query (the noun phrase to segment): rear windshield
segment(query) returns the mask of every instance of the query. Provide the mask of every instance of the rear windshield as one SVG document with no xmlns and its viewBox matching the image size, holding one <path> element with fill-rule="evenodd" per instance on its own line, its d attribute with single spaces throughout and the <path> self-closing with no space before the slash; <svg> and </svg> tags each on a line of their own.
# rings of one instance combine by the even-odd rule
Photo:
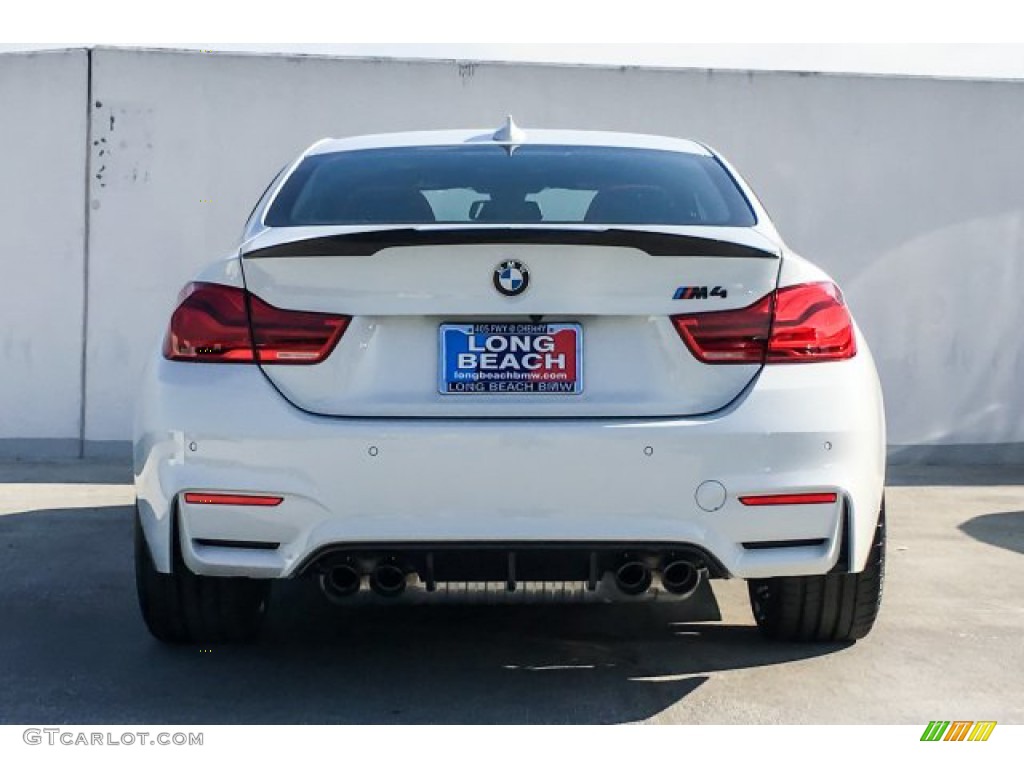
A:
<svg viewBox="0 0 1024 768">
<path fill-rule="evenodd" d="M 267 226 L 451 223 L 465 224 L 526 223 L 563 223 L 752 226 L 756 221 L 748 202 L 727 171 L 715 158 L 670 151 L 625 148 L 531 145 L 517 147 L 511 152 L 499 145 L 464 145 L 347 151 L 306 157 L 286 182 L 264 218 Z"/>
</svg>

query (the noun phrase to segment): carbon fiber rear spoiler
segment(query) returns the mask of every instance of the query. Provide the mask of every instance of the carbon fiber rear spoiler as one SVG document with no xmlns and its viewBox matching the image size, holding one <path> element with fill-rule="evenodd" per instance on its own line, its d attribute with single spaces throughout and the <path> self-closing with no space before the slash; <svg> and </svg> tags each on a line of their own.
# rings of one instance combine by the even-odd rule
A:
<svg viewBox="0 0 1024 768">
<path fill-rule="evenodd" d="M 677 234 L 624 229 L 586 230 L 580 229 L 464 227 L 449 229 L 428 229 L 408 228 L 367 231 L 310 238 L 259 248 L 243 253 L 244 258 L 271 258 L 337 256 L 371 256 L 380 251 L 391 247 L 479 244 L 533 245 L 538 244 L 603 246 L 636 248 L 654 256 L 723 257 L 778 259 L 778 251 L 716 239 Z"/>
</svg>

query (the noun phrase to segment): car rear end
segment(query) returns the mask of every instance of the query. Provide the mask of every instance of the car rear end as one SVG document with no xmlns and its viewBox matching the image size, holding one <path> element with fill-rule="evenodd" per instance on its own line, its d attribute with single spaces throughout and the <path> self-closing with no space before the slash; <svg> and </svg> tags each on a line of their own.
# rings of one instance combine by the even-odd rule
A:
<svg viewBox="0 0 1024 768">
<path fill-rule="evenodd" d="M 261 200 L 238 254 L 209 268 L 184 290 L 163 346 L 148 367 L 138 413 L 136 451 L 140 544 L 155 573 L 172 579 L 177 569 L 216 586 L 313 575 L 331 598 L 342 599 L 364 587 L 392 597 L 414 583 L 430 591 L 451 583 L 486 583 L 512 593 L 534 583 L 570 582 L 607 600 L 654 593 L 687 597 L 704 578 L 775 579 L 861 573 L 869 562 L 879 520 L 884 468 L 884 422 L 874 364 L 838 290 L 820 270 L 786 250 L 748 189 L 713 152 L 689 142 L 534 132 L 513 142 L 507 135 L 410 135 L 316 145 Z"/>
</svg>

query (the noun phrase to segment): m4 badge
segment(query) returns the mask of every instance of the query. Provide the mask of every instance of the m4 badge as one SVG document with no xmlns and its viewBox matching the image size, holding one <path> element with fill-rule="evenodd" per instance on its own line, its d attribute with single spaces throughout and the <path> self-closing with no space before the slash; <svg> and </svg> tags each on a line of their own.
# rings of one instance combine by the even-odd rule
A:
<svg viewBox="0 0 1024 768">
<path fill-rule="evenodd" d="M 715 297 L 725 299 L 728 294 L 727 290 L 721 286 L 681 286 L 675 292 L 672 298 L 676 300 L 685 299 L 707 299 L 710 297 Z"/>
</svg>

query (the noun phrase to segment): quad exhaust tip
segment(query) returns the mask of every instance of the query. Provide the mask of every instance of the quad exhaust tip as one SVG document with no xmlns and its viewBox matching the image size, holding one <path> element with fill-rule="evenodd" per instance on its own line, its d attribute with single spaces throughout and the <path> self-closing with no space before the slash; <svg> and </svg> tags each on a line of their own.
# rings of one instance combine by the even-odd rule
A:
<svg viewBox="0 0 1024 768">
<path fill-rule="evenodd" d="M 692 596 L 709 573 L 707 567 L 699 560 L 672 555 L 666 558 L 657 568 L 661 583 L 666 592 L 685 598 Z M 338 603 L 356 594 L 362 586 L 363 573 L 358 564 L 351 560 L 345 560 L 331 565 L 319 575 L 320 587 L 327 598 Z M 628 555 L 613 572 L 614 583 L 622 594 L 630 596 L 641 595 L 650 589 L 653 582 L 654 570 L 644 560 Z M 408 573 L 401 565 L 389 559 L 375 564 L 369 572 L 369 587 L 377 595 L 388 598 L 397 598 L 405 592 L 408 581 Z"/>
<path fill-rule="evenodd" d="M 696 591 L 706 574 L 706 569 L 701 568 L 691 561 L 683 559 L 677 559 L 666 563 L 661 568 L 661 577 L 662 585 L 667 592 L 684 597 L 689 597 Z"/>
<path fill-rule="evenodd" d="M 354 595 L 361 587 L 361 575 L 355 566 L 346 562 L 332 567 L 320 576 L 320 588 L 329 599 L 338 600 Z"/>
<path fill-rule="evenodd" d="M 615 583 L 619 590 L 626 595 L 638 595 L 647 591 L 652 583 L 652 576 L 650 568 L 640 560 L 626 560 L 614 573 Z"/>
<path fill-rule="evenodd" d="M 380 563 L 372 570 L 370 576 L 370 587 L 374 593 L 384 597 L 397 597 L 405 591 L 407 579 L 405 571 L 400 567 L 392 563 Z"/>
</svg>

